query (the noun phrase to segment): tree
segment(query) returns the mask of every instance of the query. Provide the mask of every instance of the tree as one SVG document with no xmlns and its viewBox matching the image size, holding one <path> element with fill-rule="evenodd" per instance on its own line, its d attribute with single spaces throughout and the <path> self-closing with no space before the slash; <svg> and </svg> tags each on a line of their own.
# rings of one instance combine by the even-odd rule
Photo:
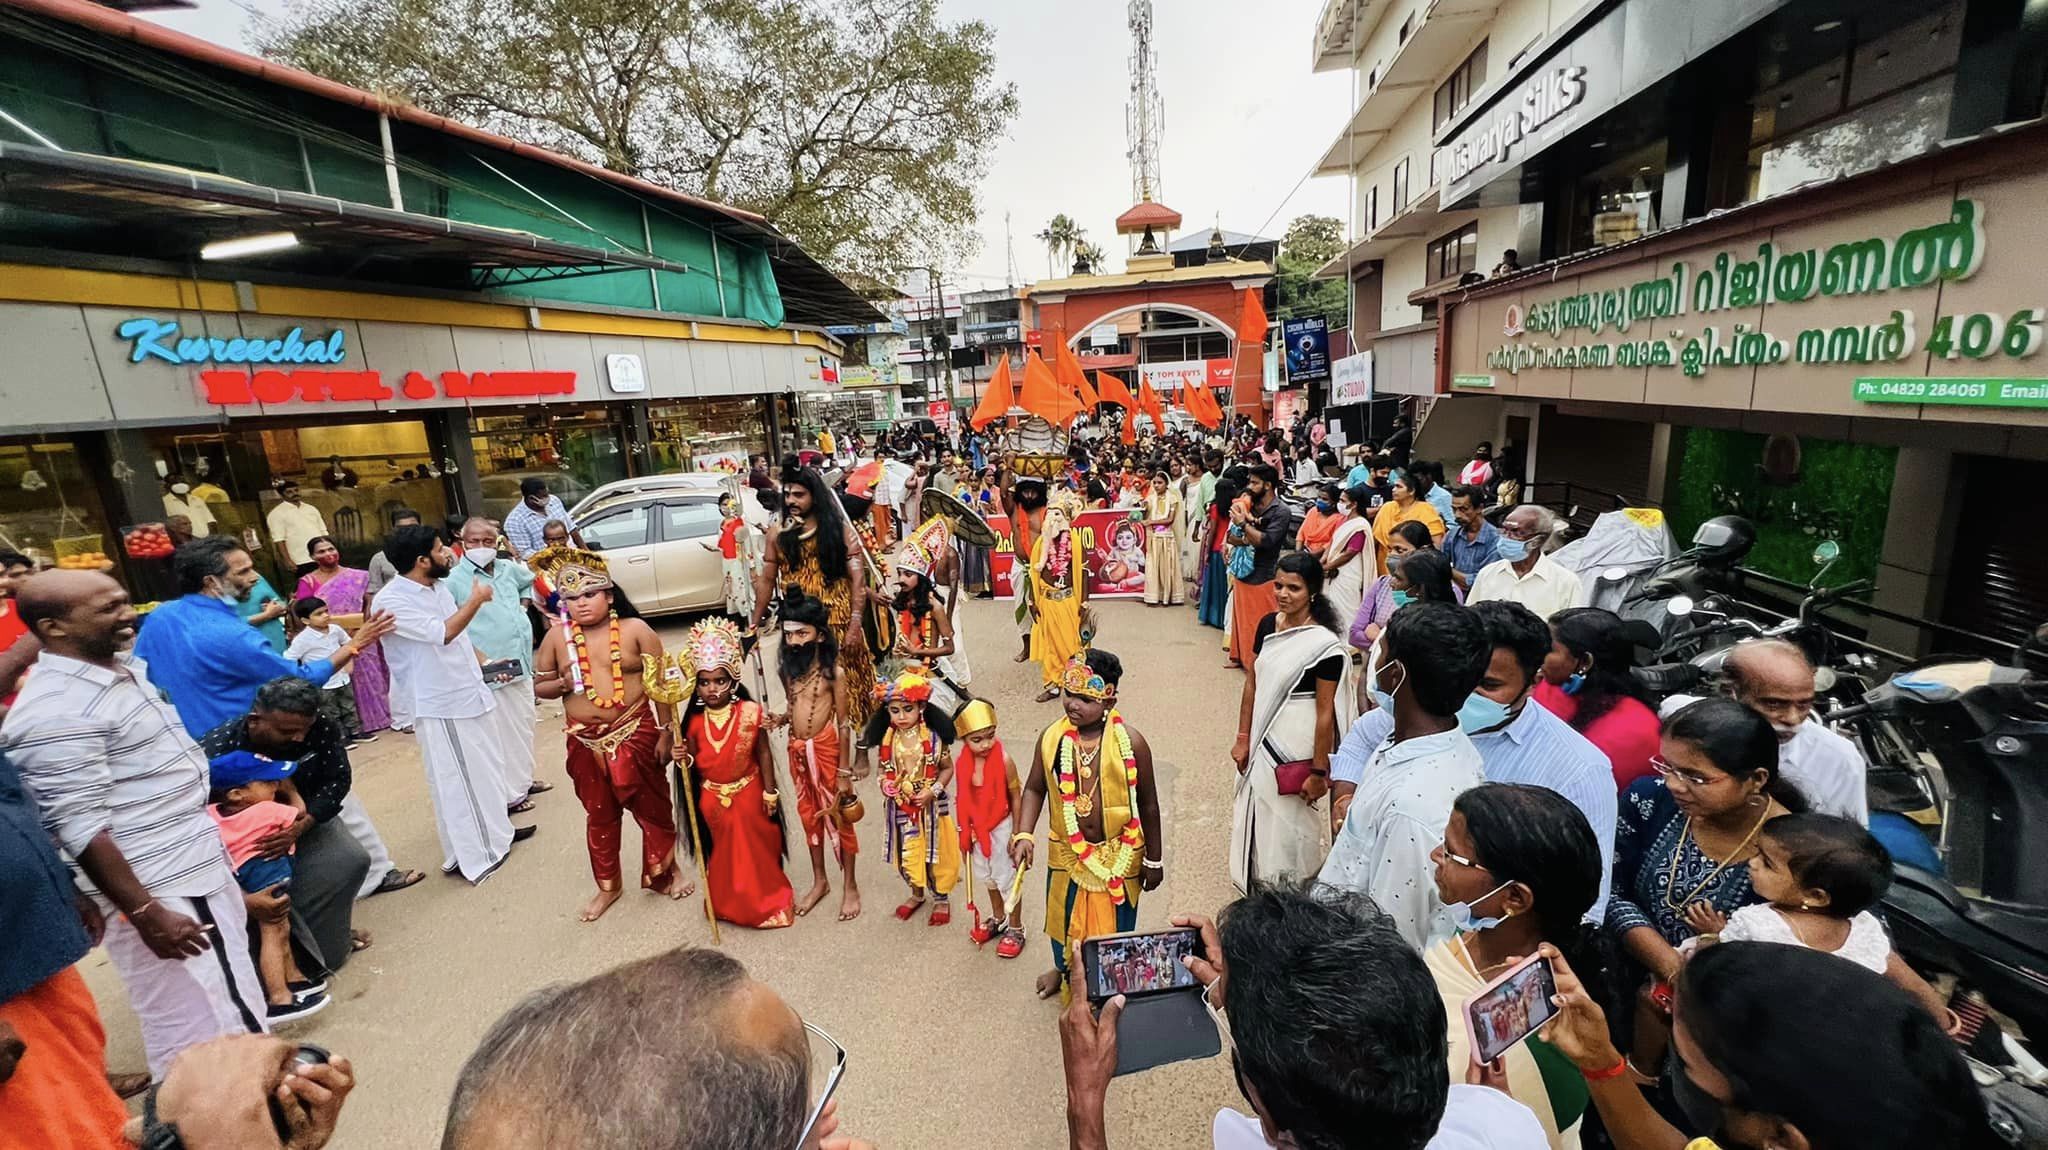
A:
<svg viewBox="0 0 2048 1150">
<path fill-rule="evenodd" d="M 676 189 L 760 213 L 827 265 L 888 279 L 905 266 L 957 265 L 976 245 L 976 186 L 987 170 L 988 142 L 1002 135 L 1018 109 L 1014 86 L 994 82 L 994 33 L 983 21 L 944 22 L 934 0 L 297 0 L 282 20 L 258 31 L 262 51 L 273 58 Z"/>
<path fill-rule="evenodd" d="M 1343 278 L 1313 279 L 1316 270 L 1343 253 L 1342 223 L 1333 217 L 1310 214 L 1298 217 L 1290 223 L 1282 238 L 1276 271 L 1277 312 L 1281 319 L 1324 316 L 1332 328 L 1344 327 L 1348 319 L 1348 285 Z"/>
<path fill-rule="evenodd" d="M 1073 267 L 1075 274 L 1103 274 L 1106 256 L 1102 248 L 1093 242 L 1083 240 L 1072 246 Z"/>
<path fill-rule="evenodd" d="M 1035 237 L 1048 247 L 1048 275 L 1055 278 L 1060 275 L 1059 269 L 1068 265 L 1070 255 L 1086 235 L 1086 231 L 1064 213 L 1057 213 Z"/>
</svg>

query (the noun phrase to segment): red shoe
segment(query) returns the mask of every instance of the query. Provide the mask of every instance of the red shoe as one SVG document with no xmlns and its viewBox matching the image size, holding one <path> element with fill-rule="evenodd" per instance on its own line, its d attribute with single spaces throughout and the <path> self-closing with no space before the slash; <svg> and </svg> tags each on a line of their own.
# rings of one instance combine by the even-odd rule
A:
<svg viewBox="0 0 2048 1150">
<path fill-rule="evenodd" d="M 924 898 L 909 899 L 895 909 L 894 914 L 901 921 L 908 921 L 924 903 Z"/>
<path fill-rule="evenodd" d="M 999 920 L 993 918 L 977 920 L 970 928 L 970 940 L 979 947 L 984 945 L 999 934 L 1001 930 L 1001 924 Z"/>
<path fill-rule="evenodd" d="M 997 956 L 1004 959 L 1012 959 L 1020 956 L 1024 949 L 1026 936 L 1021 928 L 1009 928 L 1004 931 L 996 949 Z"/>
<path fill-rule="evenodd" d="M 940 898 L 934 905 L 930 913 L 927 924 L 928 926 L 939 927 L 950 923 L 952 916 L 950 901 L 945 898 Z"/>
</svg>

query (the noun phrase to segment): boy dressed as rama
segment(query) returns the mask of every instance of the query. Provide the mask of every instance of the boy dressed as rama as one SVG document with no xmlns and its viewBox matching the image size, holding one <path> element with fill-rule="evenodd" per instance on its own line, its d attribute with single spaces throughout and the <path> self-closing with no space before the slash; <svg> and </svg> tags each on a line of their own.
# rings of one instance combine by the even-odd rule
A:
<svg viewBox="0 0 2048 1150">
<path fill-rule="evenodd" d="M 1070 957 L 1084 939 L 1136 929 L 1139 892 L 1155 889 L 1163 879 L 1163 837 L 1148 743 L 1115 707 L 1123 666 L 1114 653 L 1094 647 L 1072 657 L 1060 678 L 1064 715 L 1039 736 L 1033 765 L 1018 796 L 1010 851 L 1013 864 L 1028 868 L 1034 855 L 1036 826 L 1041 809 L 1050 806 L 1049 820 L 1046 930 L 1054 951 L 1054 968 L 1038 978 L 1037 991 L 1042 999 L 1067 990 Z"/>
</svg>

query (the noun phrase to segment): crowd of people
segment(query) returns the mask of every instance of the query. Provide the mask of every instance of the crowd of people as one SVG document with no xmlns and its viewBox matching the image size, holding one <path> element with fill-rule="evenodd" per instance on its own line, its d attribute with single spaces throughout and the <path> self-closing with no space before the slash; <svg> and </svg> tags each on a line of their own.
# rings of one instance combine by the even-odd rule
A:
<svg viewBox="0 0 2048 1150">
<path fill-rule="evenodd" d="M 172 1124 L 188 1146 L 321 1145 L 354 1081 L 346 1059 L 304 1061 L 266 1032 L 326 1007 L 326 979 L 372 941 L 349 921 L 355 900 L 411 886 L 352 792 L 348 752 L 385 723 L 411 730 L 427 774 L 443 872 L 484 883 L 534 830 L 537 702 L 558 702 L 595 890 L 579 918 L 595 922 L 622 896 L 621 821 L 639 824 L 642 890 L 700 903 L 715 927 L 785 928 L 840 888 L 839 921 L 863 914 L 862 839 L 904 888 L 893 916 L 944 927 L 966 882 L 972 940 L 1011 960 L 1026 952 L 1021 885 L 1043 847 L 1049 958 L 1037 994 L 1060 999 L 1071 1145 L 1102 1148 L 1122 998 L 1076 991 L 1071 969 L 1083 940 L 1126 931 L 1169 870 L 1150 743 L 1119 707 L 1126 663 L 1104 645 L 1091 584 L 1192 611 L 1242 677 L 1227 859 L 1238 897 L 1216 917 L 1177 916 L 1203 943 L 1169 979 L 1148 952 L 1103 976 L 1201 985 L 1250 1111 L 1216 1116 L 1216 1147 L 1680 1147 L 1961 1147 L 1993 1144 L 1945 1002 L 1893 953 L 1876 916 L 1890 860 L 1866 829 L 1858 753 L 1813 718 L 1812 669 L 1795 646 L 1754 642 L 1727 661 L 1732 697 L 1652 701 L 1629 672 L 1639 628 L 1584 601 L 1577 576 L 1551 558 L 1556 516 L 1519 498 L 1517 464 L 1481 443 L 1448 487 L 1403 420 L 1385 441 L 1338 449 L 1319 422 L 1263 432 L 1240 417 L 1219 428 L 1075 438 L 1054 466 L 995 433 L 840 435 L 741 477 L 775 513 L 757 545 L 735 498 L 720 540 L 729 615 L 701 620 L 672 648 L 635 612 L 558 500 L 534 479 L 503 522 L 396 523 L 371 570 L 350 571 L 309 523 L 280 550 L 297 574 L 290 643 L 271 641 L 255 559 L 234 536 L 199 536 L 175 554 L 180 596 L 139 620 L 120 583 L 92 571 L 27 572 L 0 553 L 5 612 L 35 651 L 0 651 L 0 687 L 18 687 L 0 724 L 1 908 L 0 1097 L 59 1145 L 106 1146 L 127 1115 L 105 1075 L 97 1010 L 74 966 L 90 945 L 104 944 L 140 1017 L 153 1088 L 143 1136 Z M 849 1146 L 831 1098 L 849 1054 L 721 951 L 682 949 L 534 995 L 498 1022 L 462 1070 L 443 1146 Z M 1021 720 L 1029 751 L 1005 750 L 1003 717 L 976 690 L 960 603 L 1004 587 L 1049 720 Z M 1468 1042 L 1466 1001 L 1531 954 L 1550 966 L 1557 1018 L 1489 1063 Z M 1075 523 L 1089 511 L 1123 512 L 1131 531 L 1092 550 Z M 679 1004 L 674 1027 L 630 1025 L 648 995 Z M 801 890 L 782 861 L 789 820 L 810 861 Z M 854 785 L 873 774 L 880 792 L 874 820 Z"/>
</svg>

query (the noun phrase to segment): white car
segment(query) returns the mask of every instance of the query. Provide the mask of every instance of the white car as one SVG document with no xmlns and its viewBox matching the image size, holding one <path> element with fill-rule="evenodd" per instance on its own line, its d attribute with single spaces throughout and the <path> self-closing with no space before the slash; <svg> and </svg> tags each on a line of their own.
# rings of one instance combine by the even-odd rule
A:
<svg viewBox="0 0 2048 1150">
<path fill-rule="evenodd" d="M 767 521 L 753 490 L 742 488 L 737 477 L 715 473 L 691 473 L 644 477 L 603 485 L 570 510 L 586 545 L 605 554 L 614 582 L 641 614 L 649 616 L 724 608 L 722 560 L 717 545 L 722 523 L 718 502 L 720 495 L 737 492 L 742 500 L 742 516 L 751 525 Z M 757 553 L 763 540 L 758 526 L 749 526 Z"/>
</svg>

